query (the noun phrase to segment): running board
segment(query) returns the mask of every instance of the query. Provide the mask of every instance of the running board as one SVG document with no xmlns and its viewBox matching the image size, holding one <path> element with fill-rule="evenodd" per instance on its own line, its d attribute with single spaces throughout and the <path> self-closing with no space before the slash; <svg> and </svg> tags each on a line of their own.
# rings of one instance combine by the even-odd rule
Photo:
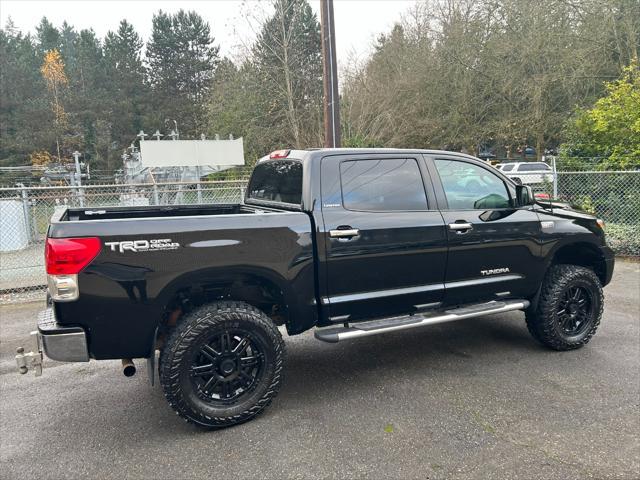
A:
<svg viewBox="0 0 640 480">
<path fill-rule="evenodd" d="M 408 329 L 422 326 L 431 325 L 493 314 L 526 309 L 529 305 L 529 300 L 510 300 L 506 301 L 494 301 L 482 304 L 477 304 L 460 307 L 445 311 L 386 318 L 365 322 L 355 323 L 347 327 L 339 326 L 316 329 L 314 335 L 318 340 L 333 343 L 354 338 L 362 337 Z"/>
</svg>

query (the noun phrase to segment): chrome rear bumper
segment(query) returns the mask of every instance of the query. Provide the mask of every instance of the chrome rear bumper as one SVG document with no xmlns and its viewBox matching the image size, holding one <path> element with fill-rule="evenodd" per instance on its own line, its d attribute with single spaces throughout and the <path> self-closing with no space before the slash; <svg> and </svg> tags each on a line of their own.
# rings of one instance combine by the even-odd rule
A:
<svg viewBox="0 0 640 480">
<path fill-rule="evenodd" d="M 30 333 L 35 342 L 35 350 L 26 353 L 24 347 L 17 348 L 17 353 L 15 357 L 19 373 L 24 374 L 32 369 L 37 377 L 42 374 L 43 360 L 43 352 L 52 360 L 68 362 L 89 362 L 86 333 L 81 327 L 73 326 L 64 326 L 57 323 L 54 309 L 51 307 L 38 313 L 38 330 Z"/>
<path fill-rule="evenodd" d="M 38 318 L 38 333 L 44 352 L 48 358 L 58 361 L 69 362 L 88 362 L 89 358 L 86 333 L 83 328 L 76 326 L 68 326 L 60 325 L 56 321 L 54 308 L 48 308 L 39 313 Z"/>
</svg>

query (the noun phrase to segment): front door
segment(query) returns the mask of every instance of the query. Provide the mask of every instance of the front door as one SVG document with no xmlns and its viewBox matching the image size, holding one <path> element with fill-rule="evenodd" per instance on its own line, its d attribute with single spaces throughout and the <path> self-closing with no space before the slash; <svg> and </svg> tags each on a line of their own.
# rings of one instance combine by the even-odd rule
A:
<svg viewBox="0 0 640 480">
<path fill-rule="evenodd" d="M 435 307 L 442 301 L 444 275 L 446 260 L 446 233 L 441 213 L 436 209 L 431 184 L 423 181 L 426 169 L 421 156 L 399 155 L 329 156 L 322 159 L 321 170 L 322 212 L 324 227 L 319 227 L 320 239 L 325 249 L 326 295 L 322 299 L 329 321 L 342 322 L 419 311 Z"/>
<path fill-rule="evenodd" d="M 531 206 L 516 208 L 514 200 L 515 192 L 509 183 L 490 166 L 480 162 L 458 157 L 441 158 L 427 159 L 429 168 L 434 178 L 434 185 L 446 227 L 449 248 L 445 287 L 445 303 L 449 305 L 506 298 L 529 298 L 535 293 L 544 273 L 540 242 L 540 221 L 536 212 Z"/>
</svg>

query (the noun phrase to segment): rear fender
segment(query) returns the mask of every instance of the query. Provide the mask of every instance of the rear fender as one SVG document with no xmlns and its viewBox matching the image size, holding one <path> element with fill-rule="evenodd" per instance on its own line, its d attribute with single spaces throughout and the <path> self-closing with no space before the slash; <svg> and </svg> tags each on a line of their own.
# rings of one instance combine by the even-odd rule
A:
<svg viewBox="0 0 640 480">
<path fill-rule="evenodd" d="M 207 268 L 187 273 L 171 281 L 158 296 L 158 303 L 166 308 L 181 291 L 191 291 L 212 289 L 223 286 L 229 286 L 239 281 L 244 282 L 259 283 L 279 291 L 287 311 L 286 320 L 287 330 L 291 333 L 298 333 L 314 326 L 316 322 L 317 315 L 309 315 L 311 305 L 299 296 L 291 286 L 291 282 L 275 271 L 263 268 L 250 266 L 239 266 L 231 269 L 227 267 L 219 268 Z M 313 288 L 309 293 L 313 296 Z"/>
</svg>

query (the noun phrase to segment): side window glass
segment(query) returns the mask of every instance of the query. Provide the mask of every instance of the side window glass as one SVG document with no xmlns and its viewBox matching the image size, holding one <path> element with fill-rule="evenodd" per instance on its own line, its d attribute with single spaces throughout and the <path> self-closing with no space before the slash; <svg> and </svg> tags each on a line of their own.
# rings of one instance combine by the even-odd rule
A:
<svg viewBox="0 0 640 480">
<path fill-rule="evenodd" d="M 521 164 L 518 171 L 523 172 L 533 172 L 545 170 L 550 170 L 550 168 L 547 164 L 541 163 L 530 163 L 526 164 Z"/>
<path fill-rule="evenodd" d="M 361 160 L 345 161 L 340 164 L 340 170 L 342 193 L 342 201 L 345 209 L 364 211 L 411 211 L 428 209 L 426 196 L 419 167 L 415 159 L 382 159 L 378 160 Z"/>
<path fill-rule="evenodd" d="M 449 208 L 453 210 L 489 209 L 510 208 L 510 199 L 507 188 L 501 179 L 486 169 L 467 162 L 453 160 L 437 159 L 435 163 L 443 185 Z"/>
</svg>

